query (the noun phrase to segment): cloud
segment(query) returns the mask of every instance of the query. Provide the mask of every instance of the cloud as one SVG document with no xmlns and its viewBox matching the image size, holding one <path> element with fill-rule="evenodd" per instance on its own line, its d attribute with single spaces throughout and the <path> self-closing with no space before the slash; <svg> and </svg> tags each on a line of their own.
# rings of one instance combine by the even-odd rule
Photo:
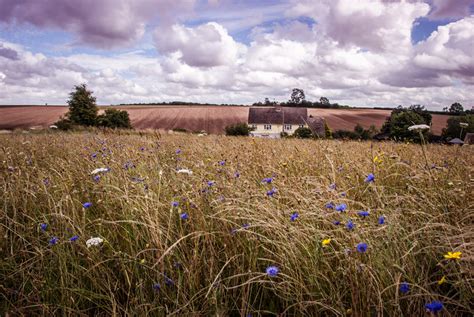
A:
<svg viewBox="0 0 474 317">
<path fill-rule="evenodd" d="M 211 67 L 231 64 L 236 61 L 238 54 L 238 45 L 222 26 L 217 23 L 211 22 L 193 28 L 175 24 L 168 30 L 158 29 L 155 34 L 155 41 L 157 49 L 162 53 L 178 53 L 180 60 L 190 66 L 203 67 Z"/>
<path fill-rule="evenodd" d="M 5 47 L 4 47 L 2 43 L 0 43 L 0 57 L 3 57 L 7 59 L 13 60 L 17 60 L 19 57 L 17 51 L 11 48 Z"/>
<path fill-rule="evenodd" d="M 433 19 L 442 19 L 457 18 L 461 18 L 470 15 L 470 6 L 474 6 L 474 0 L 432 0 L 433 4 L 433 9 L 429 16 Z"/>
<path fill-rule="evenodd" d="M 49 28 L 69 31 L 77 35 L 80 43 L 91 45 L 100 48 L 110 48 L 128 45 L 142 37 L 145 31 L 146 23 L 157 16 L 166 21 L 174 21 L 176 11 L 182 15 L 193 8 L 195 0 L 83 0 L 79 1 L 73 0 L 44 0 L 40 1 L 32 0 L 0 0 L 0 22 L 21 24 L 28 23 L 42 29 Z"/>
</svg>

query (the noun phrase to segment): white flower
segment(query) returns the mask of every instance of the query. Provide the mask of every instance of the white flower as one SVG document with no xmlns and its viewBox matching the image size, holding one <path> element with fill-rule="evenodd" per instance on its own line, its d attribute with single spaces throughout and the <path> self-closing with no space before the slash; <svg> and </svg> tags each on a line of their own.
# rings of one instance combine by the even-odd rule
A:
<svg viewBox="0 0 474 317">
<path fill-rule="evenodd" d="M 109 170 L 109 168 L 98 168 L 94 170 L 91 173 L 91 175 L 93 175 L 103 172 L 108 172 Z"/>
<path fill-rule="evenodd" d="M 464 128 L 468 127 L 469 125 L 469 124 L 464 122 L 460 122 L 460 126 Z"/>
<path fill-rule="evenodd" d="M 52 129 L 58 129 L 58 126 L 56 125 L 50 125 L 49 128 Z"/>
<path fill-rule="evenodd" d="M 93 237 L 86 241 L 86 245 L 88 248 L 92 246 L 98 246 L 103 243 L 103 239 L 99 237 Z"/>
<path fill-rule="evenodd" d="M 418 124 L 420 125 L 415 125 L 408 127 L 408 130 L 412 131 L 413 130 L 423 130 L 430 129 L 430 127 L 428 125 L 424 124 Z"/>
<path fill-rule="evenodd" d="M 194 173 L 191 170 L 187 169 L 180 169 L 176 171 L 178 172 L 176 173 L 181 174 L 186 174 L 191 175 Z"/>
</svg>

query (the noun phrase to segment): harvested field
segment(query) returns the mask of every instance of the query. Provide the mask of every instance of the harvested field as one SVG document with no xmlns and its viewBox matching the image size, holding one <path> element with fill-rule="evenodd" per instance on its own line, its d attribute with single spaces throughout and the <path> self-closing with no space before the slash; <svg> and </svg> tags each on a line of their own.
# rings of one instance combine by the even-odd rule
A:
<svg viewBox="0 0 474 317">
<path fill-rule="evenodd" d="M 248 113 L 248 107 L 227 106 L 127 106 L 117 108 L 128 110 L 133 126 L 138 129 L 148 129 L 148 128 L 169 130 L 179 128 L 194 132 L 203 130 L 217 134 L 222 133 L 227 125 L 247 121 Z M 59 107 L 31 106 L 29 107 L 0 107 L 0 129 L 28 128 L 35 126 L 47 126 L 55 122 L 59 117 L 67 112 L 67 107 Z M 390 114 L 390 110 L 362 109 L 309 109 L 309 114 L 324 117 L 332 130 L 352 130 L 357 123 L 367 128 L 373 124 L 378 128 L 382 126 L 386 118 Z M 439 135 L 445 126 L 449 116 L 433 114 L 433 133 Z"/>
</svg>

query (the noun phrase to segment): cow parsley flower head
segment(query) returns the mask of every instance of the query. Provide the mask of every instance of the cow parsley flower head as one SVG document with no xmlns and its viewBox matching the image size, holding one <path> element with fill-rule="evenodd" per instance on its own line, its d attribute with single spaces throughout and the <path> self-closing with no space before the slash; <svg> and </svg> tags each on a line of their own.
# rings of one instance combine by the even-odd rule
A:
<svg viewBox="0 0 474 317">
<path fill-rule="evenodd" d="M 290 221 L 294 222 L 299 216 L 298 212 L 293 212 L 295 213 L 292 213 L 290 217 Z"/>
<path fill-rule="evenodd" d="M 178 175 L 179 174 L 184 174 L 191 175 L 194 173 L 191 170 L 187 169 L 181 169 L 177 170 Z"/>
<path fill-rule="evenodd" d="M 362 253 L 366 252 L 368 247 L 366 243 L 360 242 L 362 243 L 357 244 L 357 247 L 356 248 L 358 252 Z"/>
<path fill-rule="evenodd" d="M 347 209 L 347 205 L 345 203 L 341 203 L 343 204 L 336 205 L 335 210 L 339 212 L 343 212 Z"/>
<path fill-rule="evenodd" d="M 408 128 L 409 131 L 421 131 L 426 130 L 431 128 L 428 125 L 424 124 L 420 124 L 418 125 L 413 125 L 409 127 Z"/>
<path fill-rule="evenodd" d="M 88 248 L 92 246 L 98 246 L 102 244 L 104 240 L 102 238 L 98 237 L 92 237 L 86 241 L 86 245 Z"/>
<path fill-rule="evenodd" d="M 370 173 L 370 175 L 369 173 L 365 179 L 366 184 L 367 183 L 374 182 L 375 178 L 374 174 L 372 173 Z"/>
<path fill-rule="evenodd" d="M 84 204 L 83 202 L 83 207 L 86 208 L 86 209 L 91 207 L 92 205 L 92 203 L 90 202 L 85 202 Z"/>
<path fill-rule="evenodd" d="M 402 294 L 405 294 L 409 292 L 410 288 L 408 283 L 406 282 L 402 282 L 400 285 L 399 289 Z"/>
<path fill-rule="evenodd" d="M 370 212 L 368 211 L 359 211 L 357 214 L 362 217 L 366 217 L 370 215 Z"/>
<path fill-rule="evenodd" d="M 427 303 L 425 306 L 428 312 L 436 313 L 442 310 L 443 308 L 443 303 L 439 301 L 435 300 L 430 303 Z"/>
<path fill-rule="evenodd" d="M 94 169 L 91 173 L 91 175 L 99 174 L 100 173 L 104 173 L 110 171 L 110 169 L 108 168 L 106 168 L 102 167 L 104 168 L 100 168 Z"/>
<path fill-rule="evenodd" d="M 279 268 L 275 266 L 270 266 L 266 268 L 266 274 L 271 277 L 276 277 L 279 272 Z"/>
</svg>

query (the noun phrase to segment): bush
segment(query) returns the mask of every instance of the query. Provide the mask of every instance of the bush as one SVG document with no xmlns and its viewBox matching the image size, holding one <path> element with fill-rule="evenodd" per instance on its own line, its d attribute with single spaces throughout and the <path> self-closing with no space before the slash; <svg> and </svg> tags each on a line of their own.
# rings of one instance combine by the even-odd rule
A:
<svg viewBox="0 0 474 317">
<path fill-rule="evenodd" d="M 226 135 L 231 136 L 248 136 L 252 130 L 252 128 L 245 123 L 240 123 L 238 124 L 230 125 L 225 128 Z"/>
<path fill-rule="evenodd" d="M 121 128 L 130 129 L 132 128 L 128 112 L 120 110 L 114 109 L 107 109 L 104 114 L 97 116 L 97 125 L 102 127 L 113 128 Z"/>
<path fill-rule="evenodd" d="M 66 131 L 72 130 L 74 127 L 73 123 L 67 118 L 61 117 L 58 121 L 54 123 L 58 128 L 59 130 Z"/>
<path fill-rule="evenodd" d="M 297 138 L 303 139 L 307 138 L 311 138 L 313 135 L 311 129 L 310 129 L 306 127 L 299 127 L 299 128 L 295 130 L 294 135 Z"/>
<path fill-rule="evenodd" d="M 447 139 L 450 138 L 457 138 L 464 139 L 467 132 L 468 133 L 474 133 L 474 115 L 466 115 L 464 116 L 458 116 L 450 117 L 447 121 L 447 127 L 443 129 L 442 136 Z M 466 123 L 469 125 L 466 127 L 461 127 L 460 123 Z"/>
</svg>

